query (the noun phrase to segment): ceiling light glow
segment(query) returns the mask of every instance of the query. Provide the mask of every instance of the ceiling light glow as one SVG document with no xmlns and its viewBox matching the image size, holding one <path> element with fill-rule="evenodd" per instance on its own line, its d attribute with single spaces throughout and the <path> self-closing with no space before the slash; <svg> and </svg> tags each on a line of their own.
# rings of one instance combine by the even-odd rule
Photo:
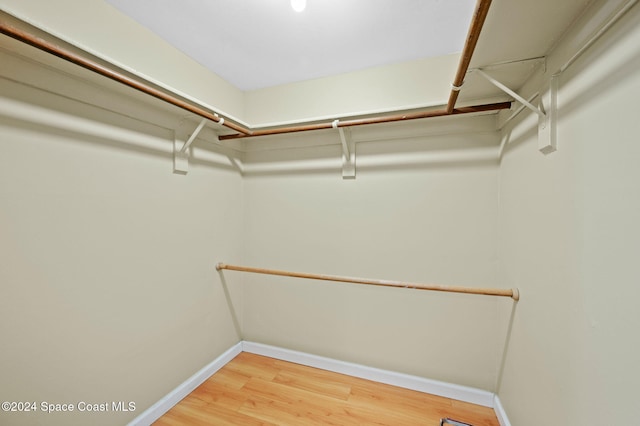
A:
<svg viewBox="0 0 640 426">
<path fill-rule="evenodd" d="M 291 0 L 291 7 L 297 12 L 301 12 L 305 9 L 306 5 L 306 0 Z"/>
</svg>

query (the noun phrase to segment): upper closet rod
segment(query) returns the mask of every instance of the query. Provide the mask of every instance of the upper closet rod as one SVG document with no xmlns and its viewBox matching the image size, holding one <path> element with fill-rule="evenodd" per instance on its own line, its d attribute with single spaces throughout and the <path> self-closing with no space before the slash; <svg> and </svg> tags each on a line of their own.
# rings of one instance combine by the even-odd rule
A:
<svg viewBox="0 0 640 426">
<path fill-rule="evenodd" d="M 103 65 L 96 61 L 85 56 L 76 53 L 65 47 L 62 41 L 55 43 L 44 39 L 36 35 L 38 31 L 28 24 L 20 23 L 30 30 L 20 28 L 8 22 L 5 14 L 0 14 L 0 32 L 6 35 L 94 72 L 180 108 L 217 123 L 243 134 L 250 134 L 251 130 L 232 122 L 228 121 L 214 113 L 180 99 L 142 82 L 128 76 L 116 70 Z"/>
<path fill-rule="evenodd" d="M 223 269 L 263 274 L 302 278 L 330 281 L 393 287 L 460 293 L 498 296 L 509 297 L 517 301 L 519 300 L 519 289 L 472 288 L 457 286 L 452 286 L 429 284 L 406 283 L 397 281 L 379 280 L 329 275 L 304 273 L 241 266 L 218 263 L 215 268 L 219 271 Z"/>
<path fill-rule="evenodd" d="M 460 60 L 456 75 L 452 86 L 446 111 L 451 114 L 454 111 L 460 89 L 464 83 L 464 79 L 467 72 L 483 26 L 491 4 L 491 0 L 478 0 L 476 6 L 475 10 Z"/>
</svg>

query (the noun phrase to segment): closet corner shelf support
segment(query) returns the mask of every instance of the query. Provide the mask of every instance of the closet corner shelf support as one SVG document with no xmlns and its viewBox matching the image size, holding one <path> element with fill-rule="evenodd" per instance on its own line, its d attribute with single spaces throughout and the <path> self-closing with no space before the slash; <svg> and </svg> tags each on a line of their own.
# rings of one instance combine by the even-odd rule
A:
<svg viewBox="0 0 640 426">
<path fill-rule="evenodd" d="M 232 265 L 220 262 L 216 264 L 216 270 L 220 271 L 224 269 L 237 271 L 271 275 L 330 281 L 391 287 L 407 288 L 421 290 L 425 290 L 460 293 L 510 297 L 515 301 L 519 301 L 520 295 L 518 289 L 475 288 L 467 287 L 430 284 L 407 283 L 396 281 L 369 279 L 330 275 L 305 273 L 251 267 Z"/>
</svg>

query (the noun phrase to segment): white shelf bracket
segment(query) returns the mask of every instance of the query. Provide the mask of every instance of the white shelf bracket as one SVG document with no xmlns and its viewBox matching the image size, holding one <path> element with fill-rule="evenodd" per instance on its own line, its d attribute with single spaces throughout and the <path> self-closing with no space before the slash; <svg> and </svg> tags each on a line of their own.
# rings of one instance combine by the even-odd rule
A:
<svg viewBox="0 0 640 426">
<path fill-rule="evenodd" d="M 558 83 L 559 75 L 551 75 L 549 83 L 540 92 L 540 108 L 546 112 L 544 119 L 539 118 L 538 125 L 538 147 L 539 151 L 546 155 L 551 153 L 557 150 L 557 131 L 556 127 L 557 117 L 557 105 Z"/>
<path fill-rule="evenodd" d="M 478 68 L 473 71 L 479 74 L 489 81 L 491 83 L 503 91 L 508 94 L 535 113 L 540 117 L 545 117 L 545 113 L 540 109 L 536 107 L 514 91 L 509 88 L 486 73 L 481 69 Z"/>
<path fill-rule="evenodd" d="M 482 76 L 494 85 L 517 100 L 525 107 L 529 109 L 538 115 L 538 149 L 545 155 L 550 153 L 556 151 L 556 130 L 558 77 L 557 75 L 552 76 L 548 87 L 540 92 L 540 107 L 536 107 L 527 100 L 480 69 L 473 70 Z"/>
<path fill-rule="evenodd" d="M 184 153 L 189 147 L 195 139 L 205 125 L 207 120 L 203 118 L 198 126 L 191 135 L 187 141 L 183 146 L 179 152 Z"/>
<path fill-rule="evenodd" d="M 186 174 L 188 171 L 188 165 L 189 151 L 181 152 L 182 147 L 186 144 L 188 137 L 187 133 L 185 129 L 184 121 L 183 119 L 174 131 L 173 152 L 173 172 L 177 174 Z"/>
<path fill-rule="evenodd" d="M 338 130 L 340 137 L 343 152 L 342 159 L 342 175 L 343 179 L 355 179 L 356 174 L 355 163 L 355 144 L 352 140 L 350 132 L 348 128 L 346 129 L 339 127 L 339 120 L 334 120 L 332 123 L 332 127 Z"/>
<path fill-rule="evenodd" d="M 174 161 L 174 173 L 181 174 L 186 174 L 188 171 L 189 158 L 190 154 L 188 149 L 206 124 L 207 119 L 202 119 L 196 129 L 189 136 L 186 132 L 184 122 L 181 122 L 178 127 L 174 131 L 174 143 L 173 147 Z"/>
</svg>

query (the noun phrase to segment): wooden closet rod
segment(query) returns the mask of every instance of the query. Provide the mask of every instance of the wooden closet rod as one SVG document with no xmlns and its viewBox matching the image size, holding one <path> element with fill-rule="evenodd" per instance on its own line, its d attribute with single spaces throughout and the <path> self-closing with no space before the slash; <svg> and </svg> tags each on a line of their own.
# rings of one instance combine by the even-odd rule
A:
<svg viewBox="0 0 640 426">
<path fill-rule="evenodd" d="M 477 0 L 475 11 L 469 29 L 456 74 L 450 94 L 446 110 L 449 114 L 455 110 L 455 105 L 457 101 L 460 89 L 464 83 L 464 79 L 468 70 L 476 46 L 483 26 L 491 4 L 491 0 Z"/>
<path fill-rule="evenodd" d="M 406 283 L 397 281 L 379 280 L 329 275 L 304 273 L 250 267 L 218 263 L 215 268 L 219 271 L 224 269 L 245 272 L 310 279 L 361 284 L 380 286 L 394 287 L 447 292 L 498 296 L 509 297 L 517 301 L 519 300 L 519 289 L 472 288 L 457 286 L 452 286 L 429 284 Z"/>
</svg>

